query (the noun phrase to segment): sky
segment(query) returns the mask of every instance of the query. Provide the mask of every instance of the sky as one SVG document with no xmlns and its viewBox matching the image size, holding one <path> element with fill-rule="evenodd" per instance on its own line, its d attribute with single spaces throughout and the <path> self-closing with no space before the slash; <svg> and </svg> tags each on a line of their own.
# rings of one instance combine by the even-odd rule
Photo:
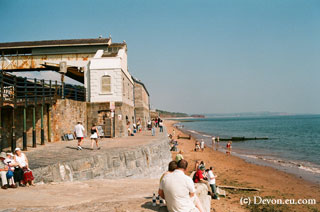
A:
<svg viewBox="0 0 320 212">
<path fill-rule="evenodd" d="M 0 42 L 87 38 L 107 37 L 111 34 L 113 42 L 126 41 L 128 46 L 128 64 L 130 73 L 145 83 L 151 95 L 151 103 L 154 108 L 191 113 L 225 113 L 258 112 L 262 111 L 296 113 L 320 113 L 320 1 L 316 0 L 171 0 L 117 0 L 113 1 L 103 0 L 14 0 L 0 0 Z"/>
</svg>

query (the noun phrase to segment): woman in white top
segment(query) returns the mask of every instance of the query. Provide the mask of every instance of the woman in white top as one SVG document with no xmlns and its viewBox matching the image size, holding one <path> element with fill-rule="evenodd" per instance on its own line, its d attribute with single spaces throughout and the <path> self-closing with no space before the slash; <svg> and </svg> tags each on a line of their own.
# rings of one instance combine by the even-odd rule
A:
<svg viewBox="0 0 320 212">
<path fill-rule="evenodd" d="M 9 170 L 13 172 L 11 173 L 14 173 L 15 167 L 16 166 L 18 165 L 13 158 L 14 157 L 12 153 L 7 153 L 7 157 L 3 162 L 7 165 Z M 9 187 L 12 188 L 17 188 L 16 184 L 15 186 L 14 176 L 12 176 L 9 180 L 8 178 Z"/>
<path fill-rule="evenodd" d="M 29 168 L 28 160 L 25 154 L 21 152 L 21 150 L 20 148 L 16 148 L 15 151 L 15 156 L 14 158 L 18 165 L 15 170 L 19 170 L 19 175 L 20 185 L 26 185 L 28 182 L 30 185 L 34 185 L 33 181 L 34 179 L 32 172 Z M 23 176 L 21 181 L 21 172 L 20 170 L 22 170 Z"/>
</svg>

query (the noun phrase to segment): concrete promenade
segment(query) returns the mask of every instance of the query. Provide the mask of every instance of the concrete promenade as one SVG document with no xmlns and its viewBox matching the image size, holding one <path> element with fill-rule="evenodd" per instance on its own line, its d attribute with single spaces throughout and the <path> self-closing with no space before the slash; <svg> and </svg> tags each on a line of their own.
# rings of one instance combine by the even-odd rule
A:
<svg viewBox="0 0 320 212">
<path fill-rule="evenodd" d="M 82 151 L 76 149 L 77 141 L 63 141 L 56 143 L 51 143 L 25 152 L 29 160 L 30 165 L 38 182 L 35 186 L 14 189 L 0 190 L 1 201 L 0 202 L 0 211 L 52 211 L 56 212 L 61 211 L 115 211 L 119 212 L 136 211 L 159 211 L 159 206 L 153 207 L 151 201 L 152 194 L 157 192 L 159 184 L 159 175 L 165 171 L 171 158 L 166 131 L 160 134 L 157 129 L 156 136 L 152 136 L 150 131 L 135 134 L 136 136 L 123 138 L 101 139 L 100 144 L 102 148 L 98 151 L 94 146 L 94 150 L 90 150 L 91 142 L 89 139 L 85 139 Z M 72 177 L 61 178 L 61 166 L 70 168 Z M 52 178 L 43 178 L 43 173 L 48 173 L 48 169 L 60 171 L 58 174 L 53 171 L 53 178 L 47 182 L 40 180 Z M 101 175 L 94 175 L 99 172 Z"/>
<path fill-rule="evenodd" d="M 94 142 L 94 150 L 91 150 L 91 141 L 89 136 L 84 139 L 82 147 L 83 147 L 83 150 L 77 150 L 77 140 L 69 141 L 63 141 L 51 143 L 47 143 L 45 146 L 38 145 L 37 148 L 29 148 L 28 151 L 24 152 L 27 156 L 29 161 L 30 168 L 34 169 L 51 165 L 58 163 L 65 163 L 65 162 L 77 160 L 97 155 L 102 155 L 106 153 L 124 148 L 135 148 L 138 146 L 149 144 L 158 140 L 163 134 L 157 133 L 155 137 L 151 135 L 151 131 L 145 131 L 140 133 L 136 133 L 135 136 L 126 137 L 118 138 L 101 138 L 99 141 L 100 150 L 98 151 Z"/>
</svg>

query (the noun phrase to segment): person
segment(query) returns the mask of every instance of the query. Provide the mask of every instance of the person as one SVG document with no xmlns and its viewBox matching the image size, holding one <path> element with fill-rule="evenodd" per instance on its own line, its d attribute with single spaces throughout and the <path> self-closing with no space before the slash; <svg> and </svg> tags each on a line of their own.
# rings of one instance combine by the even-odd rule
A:
<svg viewBox="0 0 320 212">
<path fill-rule="evenodd" d="M 155 136 L 155 121 L 152 121 L 151 125 L 153 126 L 151 126 L 152 136 Z"/>
<path fill-rule="evenodd" d="M 152 126 L 152 124 L 151 120 L 148 120 L 147 125 L 148 130 L 151 130 Z"/>
<path fill-rule="evenodd" d="M 96 124 L 93 124 L 92 128 L 91 126 L 91 137 L 90 135 L 91 143 L 91 148 L 93 151 L 93 146 L 94 142 L 96 142 L 96 146 L 99 151 L 100 149 L 100 148 L 98 144 L 99 139 L 97 138 L 99 138 L 99 134 L 98 130 L 96 126 Z"/>
<path fill-rule="evenodd" d="M 197 140 L 196 139 L 195 146 L 195 151 L 200 150 L 200 142 Z"/>
<path fill-rule="evenodd" d="M 199 168 L 200 162 L 200 160 L 196 160 L 195 165 L 194 171 L 195 170 L 196 172 Z"/>
<path fill-rule="evenodd" d="M 202 151 L 204 151 L 204 140 L 202 139 L 200 143 L 201 152 Z"/>
<path fill-rule="evenodd" d="M 82 150 L 82 147 L 81 146 L 84 138 L 84 134 L 85 130 L 81 122 L 79 121 L 77 125 L 76 125 L 74 130 L 75 136 L 76 137 L 78 141 L 78 145 L 77 148 L 78 150 Z"/>
<path fill-rule="evenodd" d="M 8 166 L 5 165 L 4 161 L 6 157 L 6 153 L 5 152 L 1 152 L 0 155 L 0 172 L 2 184 L 1 188 L 3 189 L 7 189 L 9 186 L 8 187 L 7 177 L 6 175 L 8 170 Z"/>
<path fill-rule="evenodd" d="M 213 135 L 212 140 L 212 148 L 214 151 L 215 145 L 215 137 Z"/>
<path fill-rule="evenodd" d="M 175 159 L 176 161 L 177 162 L 178 162 L 182 159 L 184 159 L 182 153 L 183 155 L 183 150 L 180 150 L 178 154 L 177 154 Z"/>
<path fill-rule="evenodd" d="M 208 173 L 208 181 L 210 185 L 212 191 L 212 195 L 214 199 L 219 199 L 218 194 L 217 196 L 216 185 L 216 179 L 217 175 L 214 175 L 212 169 L 213 171 L 213 167 L 210 167 L 210 168 L 207 173 Z"/>
<path fill-rule="evenodd" d="M 7 178 L 8 182 L 10 188 L 17 188 L 17 187 L 14 180 L 14 173 L 13 175 L 15 168 L 15 166 L 19 165 L 14 161 L 13 157 L 15 156 L 11 153 L 9 152 L 7 153 L 7 157 L 4 161 L 5 165 L 8 166 Z M 8 172 L 10 172 L 9 175 L 11 174 L 11 177 L 8 177 Z"/>
<path fill-rule="evenodd" d="M 22 182 L 20 181 L 22 184 L 26 185 L 28 184 L 34 186 L 34 181 L 33 183 L 34 178 L 32 172 L 29 168 L 29 163 L 27 158 L 25 154 L 21 152 L 21 150 L 20 148 L 16 148 L 15 150 L 15 154 L 14 159 L 17 163 L 20 170 L 21 168 L 23 172 L 23 180 Z M 15 171 L 17 168 L 16 166 L 16 168 Z"/>
<path fill-rule="evenodd" d="M 200 164 L 199 168 L 194 175 L 193 179 L 194 183 L 203 183 L 207 186 L 208 190 L 208 191 L 212 196 L 212 192 L 209 182 L 206 180 L 208 179 L 204 177 L 205 167 L 203 164 Z"/>
<path fill-rule="evenodd" d="M 199 200 L 195 194 L 195 187 L 193 182 L 191 178 L 185 174 L 188 164 L 186 160 L 183 159 L 178 162 L 177 167 L 171 174 L 167 174 L 161 181 L 159 190 L 159 194 L 162 198 L 166 200 L 168 212 L 204 212 L 203 208 Z"/>
<path fill-rule="evenodd" d="M 164 173 L 163 174 L 160 179 L 160 184 L 162 180 L 167 174 L 172 173 L 176 168 L 177 170 L 177 162 L 175 161 L 171 161 L 168 166 L 168 171 Z"/>
<path fill-rule="evenodd" d="M 141 119 L 139 118 L 136 125 L 137 125 L 137 132 L 141 132 L 142 128 L 141 130 Z"/>
<path fill-rule="evenodd" d="M 160 132 L 163 132 L 163 121 L 161 119 L 159 123 Z"/>
<path fill-rule="evenodd" d="M 229 141 L 226 146 L 227 150 L 226 149 L 226 154 L 229 155 L 231 154 L 231 150 L 232 146 L 231 147 L 232 142 L 230 141 Z"/>
<path fill-rule="evenodd" d="M 173 138 L 175 135 L 175 129 L 173 129 L 172 134 Z"/>
</svg>

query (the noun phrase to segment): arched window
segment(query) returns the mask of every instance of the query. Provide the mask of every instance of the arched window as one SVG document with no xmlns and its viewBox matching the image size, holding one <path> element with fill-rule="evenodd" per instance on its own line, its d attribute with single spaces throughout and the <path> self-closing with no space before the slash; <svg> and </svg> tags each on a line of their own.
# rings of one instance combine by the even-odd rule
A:
<svg viewBox="0 0 320 212">
<path fill-rule="evenodd" d="M 108 75 L 104 75 L 103 77 L 102 75 L 101 82 L 101 92 L 104 93 L 111 93 L 111 77 Z"/>
</svg>

